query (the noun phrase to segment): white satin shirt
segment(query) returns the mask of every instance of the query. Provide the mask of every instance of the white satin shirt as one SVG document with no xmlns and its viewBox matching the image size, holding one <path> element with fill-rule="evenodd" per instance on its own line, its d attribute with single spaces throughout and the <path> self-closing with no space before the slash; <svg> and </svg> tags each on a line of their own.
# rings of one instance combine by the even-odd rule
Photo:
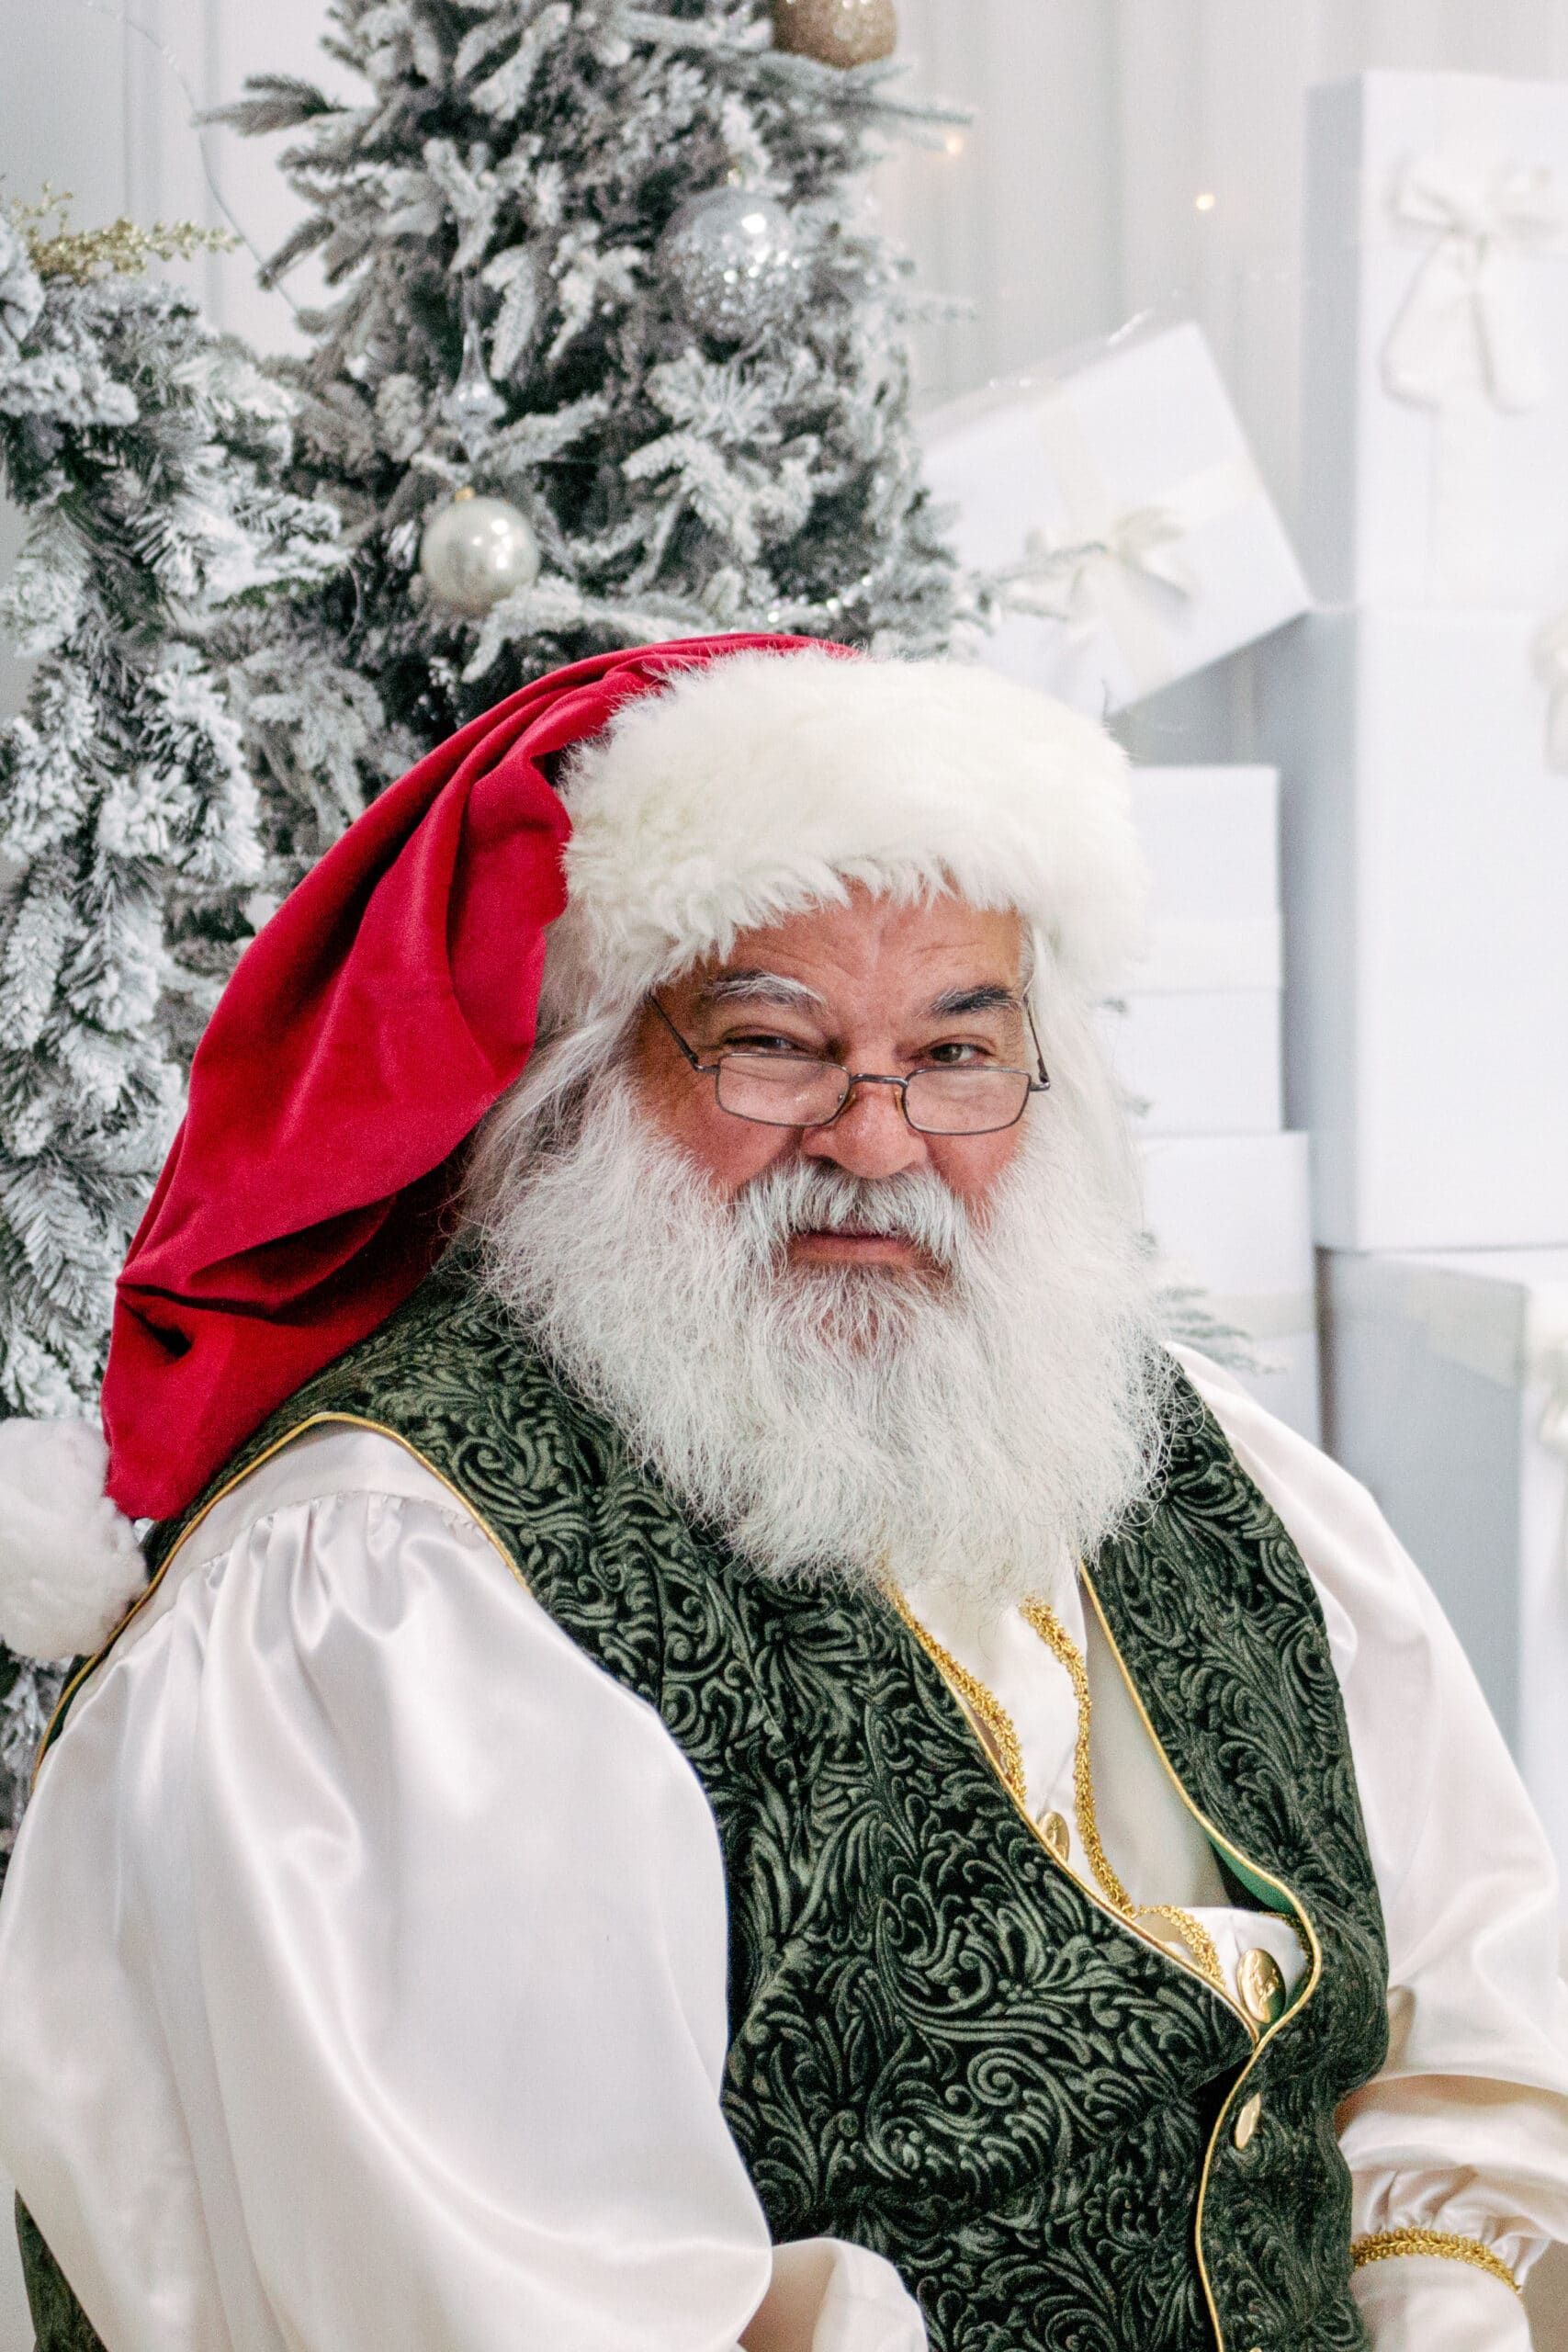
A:
<svg viewBox="0 0 1568 2352">
<path fill-rule="evenodd" d="M 0 2154 L 111 2352 L 920 2352 L 919 2315 L 886 2262 L 830 2240 L 776 2249 L 718 2106 L 727 2041 L 725 1885 L 716 1829 L 698 1780 L 656 1713 L 603 1672 L 525 1592 L 451 1492 L 389 1438 L 329 1429 L 301 1438 L 227 1496 L 181 1550 L 156 1595 L 80 1693 L 23 1826 L 0 1914 Z M 1392 2050 L 1387 2066 L 1340 2114 L 1359 2233 L 1416 2225 L 1481 2241 L 1521 2276 L 1548 2238 L 1568 2238 L 1568 2031 L 1557 1974 L 1557 1890 L 1549 1850 L 1463 1657 L 1427 1590 L 1361 1488 L 1200 1358 L 1182 1359 L 1303 1553 L 1323 1602 L 1390 1939 Z M 1194 1910 L 1233 1974 L 1240 1952 L 1264 1943 L 1292 1983 L 1303 1963 L 1289 1921 L 1228 1908 L 1206 1843 L 1168 1778 L 1082 1606 L 1062 1612 L 1089 1667 L 1096 1807 L 1107 1853 L 1134 1899 Z M 1031 1808 L 1072 1821 L 1076 1706 L 1067 1673 L 1020 1616 L 975 1626 L 910 1594 L 924 1624 L 1008 1709 L 1021 1741 Z M 1405 2255 L 1359 2270 L 1355 2288 L 1379 2352 L 1526 2352 L 1524 2308 L 1508 2286 L 1466 2262 Z"/>
</svg>

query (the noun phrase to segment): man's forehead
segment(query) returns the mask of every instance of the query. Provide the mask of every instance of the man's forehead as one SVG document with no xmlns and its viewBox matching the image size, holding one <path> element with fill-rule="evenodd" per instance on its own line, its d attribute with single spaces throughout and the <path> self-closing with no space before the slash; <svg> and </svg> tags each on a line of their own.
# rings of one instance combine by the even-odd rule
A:
<svg viewBox="0 0 1568 2352">
<path fill-rule="evenodd" d="M 727 950 L 697 964 L 690 977 L 697 990 L 732 996 L 756 990 L 759 974 L 786 983 L 783 993 L 814 990 L 818 996 L 846 982 L 896 992 L 904 999 L 983 985 L 1018 987 L 1028 962 L 1026 927 L 1015 910 L 977 907 L 951 890 L 913 903 L 875 893 L 852 883 L 842 902 L 811 905 L 741 933 Z"/>
</svg>

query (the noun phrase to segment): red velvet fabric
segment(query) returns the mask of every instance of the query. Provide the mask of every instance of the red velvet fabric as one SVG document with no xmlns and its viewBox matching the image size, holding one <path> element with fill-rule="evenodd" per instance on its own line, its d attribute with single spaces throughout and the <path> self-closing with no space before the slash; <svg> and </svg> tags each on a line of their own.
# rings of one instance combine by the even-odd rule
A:
<svg viewBox="0 0 1568 2352">
<path fill-rule="evenodd" d="M 811 639 L 740 636 L 679 641 L 593 657 L 536 682 L 473 722 L 377 799 L 296 889 L 245 952 L 216 1009 L 193 1060 L 187 1113 L 120 1276 L 102 1401 L 112 1498 L 130 1516 L 167 1517 L 183 1509 L 245 1438 L 304 1380 L 375 1328 L 411 1293 L 433 1262 L 452 1155 L 525 1066 L 533 1044 L 547 927 L 565 905 L 562 857 L 570 821 L 538 762 L 599 731 L 621 701 L 657 688 L 670 673 L 746 650 L 796 650 Z"/>
</svg>

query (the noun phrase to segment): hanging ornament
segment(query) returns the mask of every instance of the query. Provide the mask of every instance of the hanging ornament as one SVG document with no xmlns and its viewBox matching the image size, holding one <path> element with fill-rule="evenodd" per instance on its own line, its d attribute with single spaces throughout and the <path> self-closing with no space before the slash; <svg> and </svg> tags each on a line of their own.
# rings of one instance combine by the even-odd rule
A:
<svg viewBox="0 0 1568 2352">
<path fill-rule="evenodd" d="M 539 544 L 526 517 L 508 501 L 463 487 L 436 513 L 423 532 L 420 548 L 420 571 L 434 594 L 454 610 L 470 616 L 480 616 L 507 595 L 536 579 L 541 560 Z"/>
<path fill-rule="evenodd" d="M 733 183 L 687 198 L 673 214 L 659 242 L 656 263 L 679 315 L 699 334 L 736 342 L 784 324 L 796 310 L 802 294 L 802 260 L 794 221 L 786 209 L 770 197 Z"/>
<path fill-rule="evenodd" d="M 441 404 L 441 418 L 453 428 L 463 444 L 470 463 L 474 464 L 500 419 L 506 413 L 506 401 L 491 379 L 485 361 L 476 292 L 470 280 L 463 287 L 462 304 L 464 325 L 461 362 L 457 379 Z"/>
<path fill-rule="evenodd" d="M 513 591 L 529 584 L 539 575 L 541 558 L 537 539 L 525 515 L 507 500 L 464 487 L 435 513 L 423 530 L 419 551 L 420 572 L 434 594 L 453 610 L 473 617 L 482 616 Z M 462 290 L 463 344 L 458 377 L 441 404 L 440 416 L 460 439 L 471 465 L 476 463 L 507 409 L 506 400 L 491 379 L 485 360 L 476 287 L 468 279 Z"/>
<path fill-rule="evenodd" d="M 857 66 L 890 56 L 896 49 L 898 30 L 893 0 L 773 0 L 773 35 L 775 48 L 842 67 Z"/>
</svg>

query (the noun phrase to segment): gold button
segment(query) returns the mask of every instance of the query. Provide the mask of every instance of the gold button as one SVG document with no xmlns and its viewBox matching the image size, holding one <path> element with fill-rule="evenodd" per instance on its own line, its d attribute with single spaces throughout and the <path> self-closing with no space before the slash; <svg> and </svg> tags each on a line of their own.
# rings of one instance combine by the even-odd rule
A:
<svg viewBox="0 0 1568 2352">
<path fill-rule="evenodd" d="M 1041 1815 L 1038 1824 L 1043 1841 L 1055 1859 L 1066 1864 L 1070 1851 L 1070 1833 L 1067 1822 L 1060 1811 L 1051 1810 Z"/>
<path fill-rule="evenodd" d="M 1234 2128 L 1234 2141 L 1237 2150 L 1245 2150 L 1253 2139 L 1260 2118 L 1262 2104 L 1261 2095 L 1254 2093 L 1243 2105 L 1237 2113 Z"/>
<path fill-rule="evenodd" d="M 1272 2024 L 1283 2014 L 1285 2006 L 1285 1985 L 1281 1970 L 1273 1956 L 1265 1949 L 1253 1947 L 1241 1954 L 1236 1967 L 1236 1984 L 1241 2005 L 1252 2020 L 1262 2028 Z"/>
</svg>

